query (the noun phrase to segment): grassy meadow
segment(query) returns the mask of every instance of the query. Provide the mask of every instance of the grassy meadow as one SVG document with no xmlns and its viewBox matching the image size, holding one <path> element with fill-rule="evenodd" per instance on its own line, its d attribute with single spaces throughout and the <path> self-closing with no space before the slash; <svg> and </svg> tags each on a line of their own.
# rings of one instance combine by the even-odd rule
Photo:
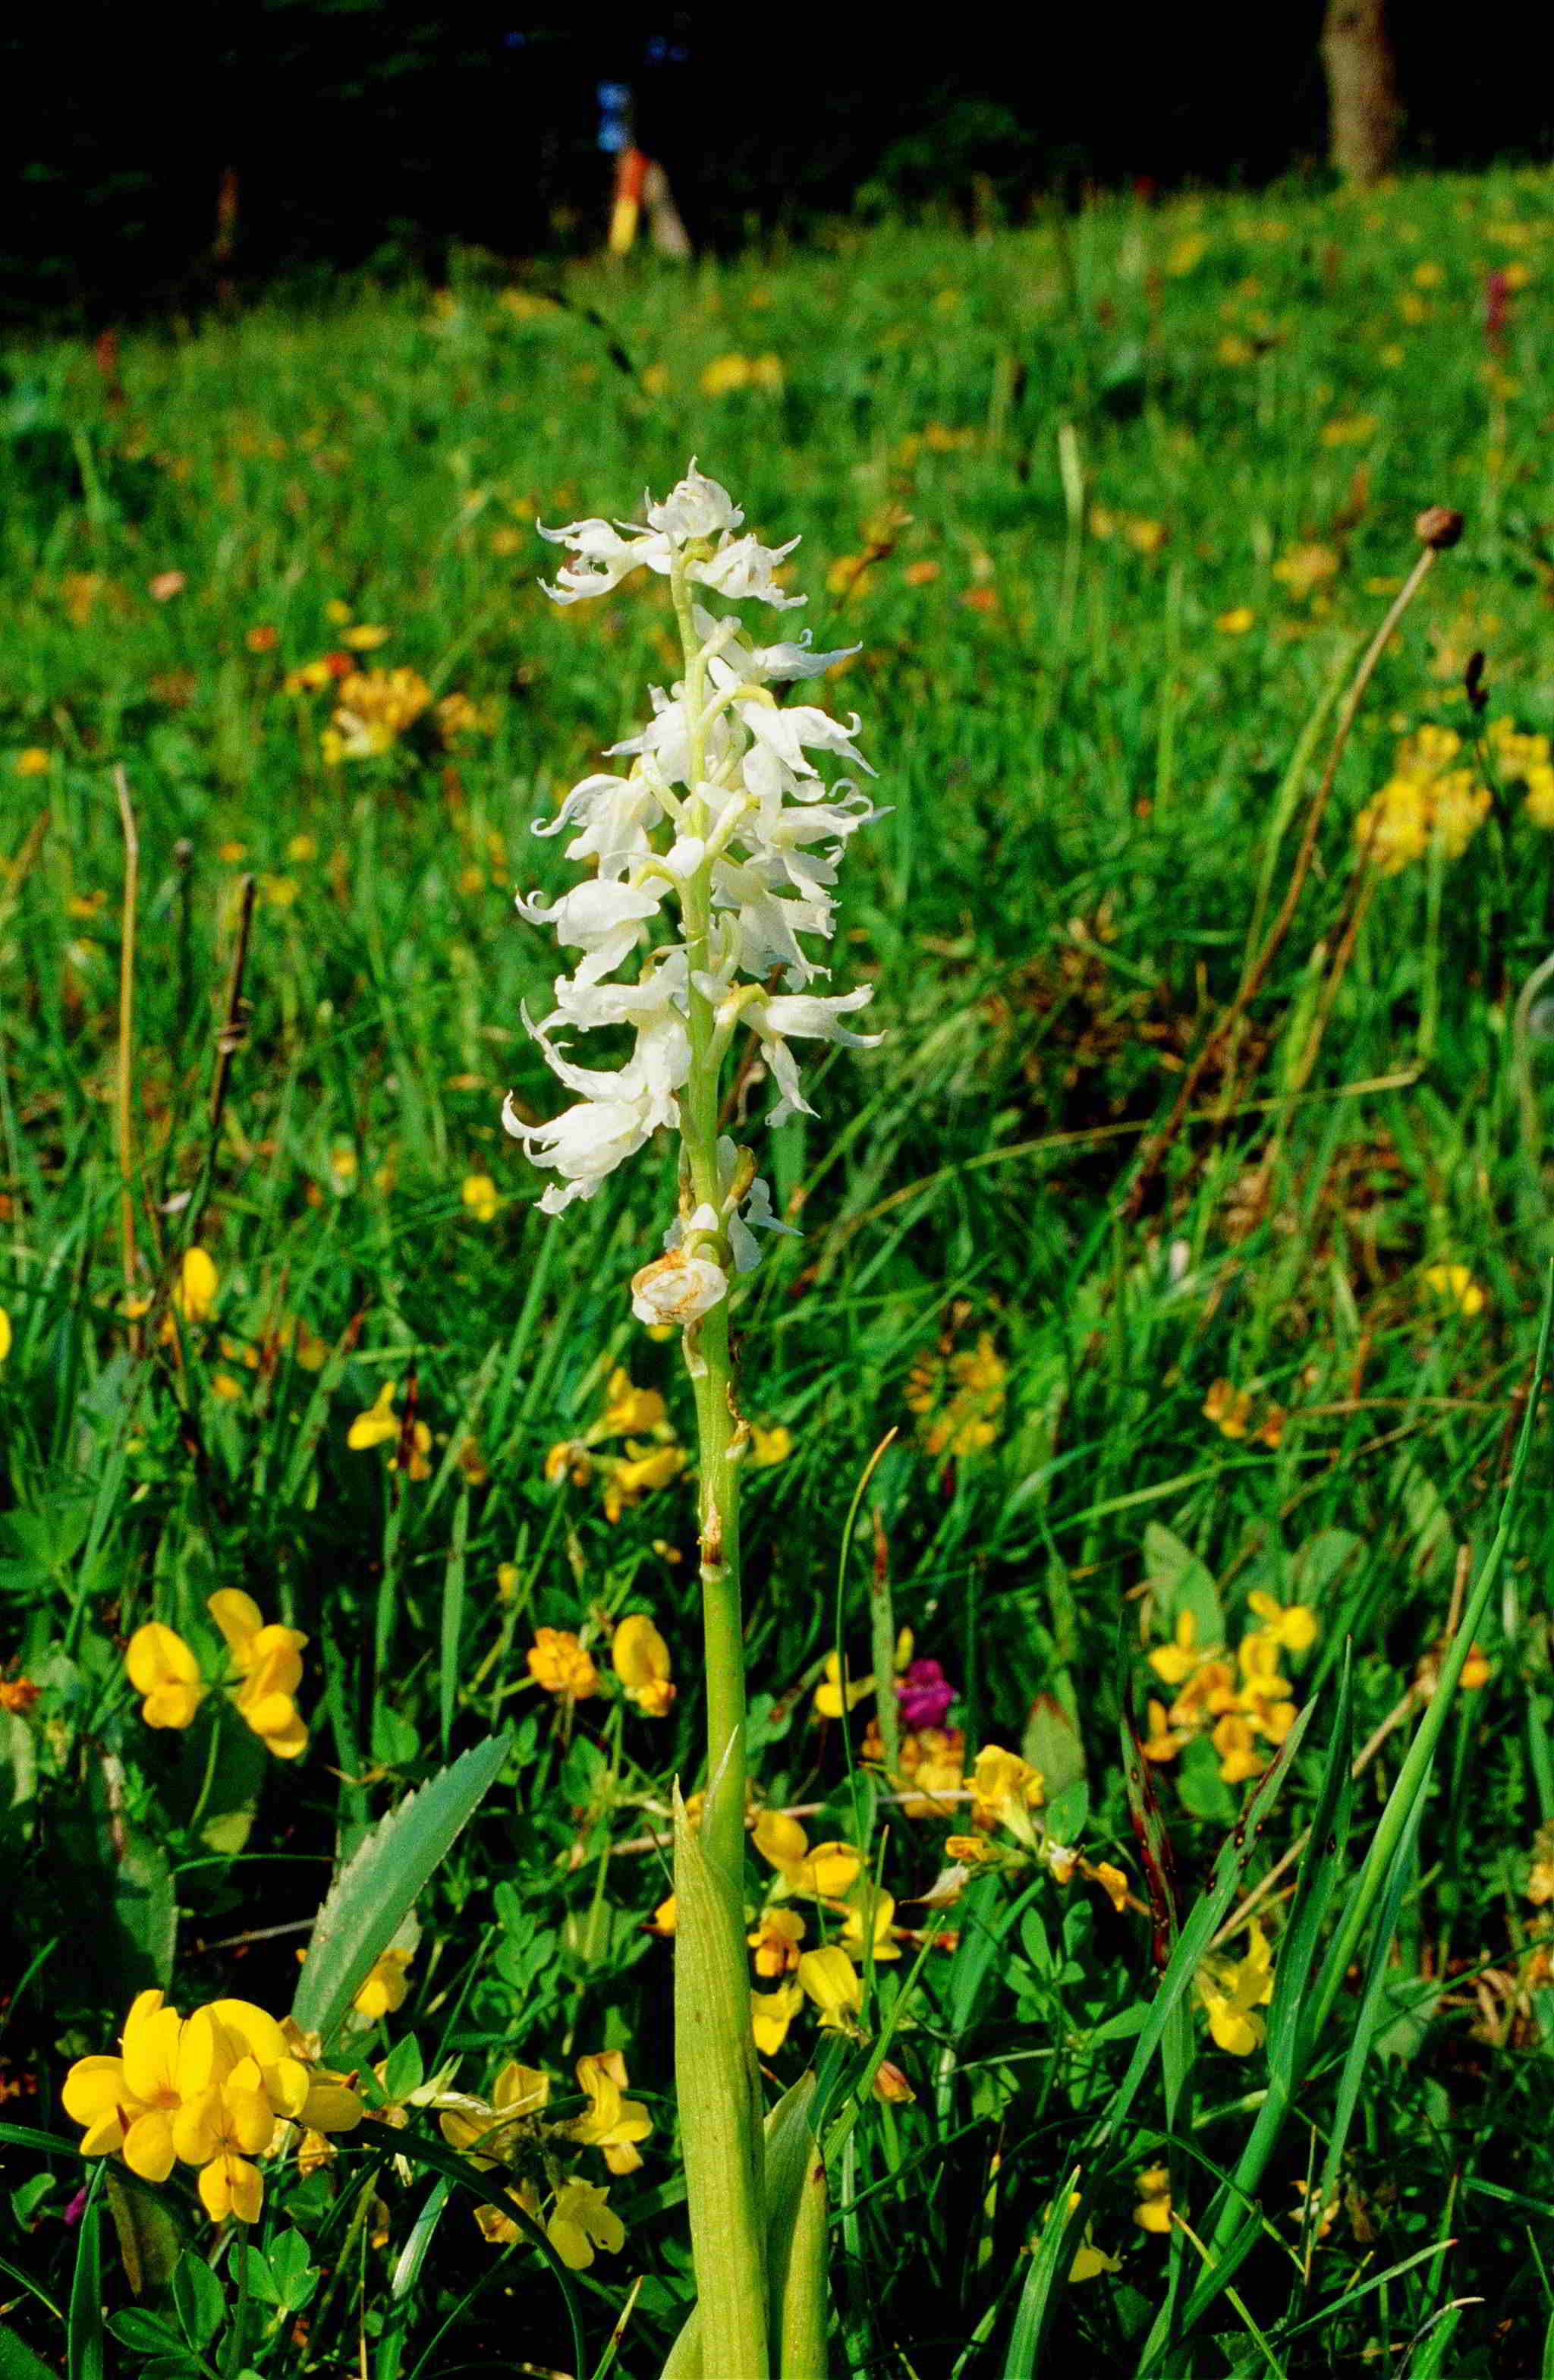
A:
<svg viewBox="0 0 1554 2380">
<path fill-rule="evenodd" d="M 11 1925 L 0 1982 L 0 2380 L 660 2372 L 691 2295 L 670 2023 L 670 1787 L 703 1783 L 691 1397 L 677 1348 L 633 1321 L 626 1290 L 674 1201 L 674 1156 L 652 1147 L 561 1219 L 499 1115 L 563 1104 L 526 1030 L 559 963 L 512 896 L 568 879 L 556 844 L 528 832 L 678 671 L 662 581 L 557 611 L 536 523 L 631 515 L 698 458 L 791 558 L 818 647 L 860 646 L 805 697 L 860 719 L 881 806 L 842 871 L 836 987 L 871 981 L 879 1048 L 827 1053 L 807 1116 L 764 1134 L 771 1087 L 747 1068 L 734 1096 L 791 1221 L 738 1305 L 755 1804 L 746 1882 L 760 2065 L 774 2089 L 814 2066 L 832 2191 L 832 2374 L 975 2380 L 1070 2367 L 1164 2375 L 1540 2374 L 1554 2368 L 1554 1761 L 1546 1422 L 1496 1545 L 1530 1392 L 1548 1257 L 1554 532 L 1548 463 L 1554 179 L 1513 176 L 1094 211 L 989 236 L 846 228 L 806 254 L 510 277 L 476 258 L 455 285 L 5 354 L 0 446 L 0 1851 Z M 496 1739 L 487 1788 L 361 1985 L 291 2056 L 354 2079 L 364 2124 L 296 2123 L 151 2174 L 80 2148 L 66 2073 L 113 2051 L 137 1993 L 286 2014 L 331 1874 L 411 1790 Z M 1459 544 L 1420 543 L 1427 506 L 1465 516 Z"/>
</svg>

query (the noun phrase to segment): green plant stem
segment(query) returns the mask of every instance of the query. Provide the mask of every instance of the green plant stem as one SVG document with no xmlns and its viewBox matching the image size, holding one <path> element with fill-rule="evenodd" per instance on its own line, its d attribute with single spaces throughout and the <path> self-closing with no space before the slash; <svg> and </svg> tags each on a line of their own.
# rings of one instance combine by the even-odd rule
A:
<svg viewBox="0 0 1554 2380">
<path fill-rule="evenodd" d="M 738 1463 L 745 1438 L 736 1407 L 726 1296 L 686 1328 L 685 1348 L 696 1405 L 699 1471 L 698 1509 L 707 1719 L 707 1798 L 696 1852 L 684 1841 L 675 1866 L 685 1935 L 676 1956 L 676 2064 L 703 2369 L 739 2380 L 763 2380 L 767 2370 L 766 2213 L 759 2090 L 748 2017 L 749 1984 L 744 1937 L 744 1876 L 747 1751 L 740 1560 Z M 698 984 L 713 961 L 712 859 L 708 856 L 679 885 L 687 962 L 688 1075 L 680 1101 L 684 1199 L 717 1219 L 707 1241 L 727 1271 L 728 1251 L 722 1230 L 725 1188 L 719 1159 L 720 1077 L 723 1048 L 712 1003 Z M 686 836 L 706 836 L 707 655 L 697 634 L 686 569 L 695 549 L 671 571 L 671 589 L 684 656 L 684 697 L 688 724 L 688 788 L 682 827 Z M 686 1889 L 693 1858 L 705 1861 L 693 1908 Z"/>
<path fill-rule="evenodd" d="M 743 1869 L 747 1766 L 747 1721 L 739 1549 L 739 1478 L 735 1449 L 737 1425 L 726 1300 L 707 1313 L 686 1336 L 697 1412 L 699 1467 L 698 1512 L 708 1722 L 708 1779 L 721 1779 L 706 1848 L 737 1883 Z M 718 1161 L 720 1065 L 714 1045 L 716 1019 L 710 1003 L 695 981 L 710 961 L 711 865 L 706 860 L 683 886 L 682 900 L 689 969 L 688 1020 L 691 1062 L 682 1110 L 682 1140 L 694 1204 L 721 1210 L 722 1192 Z M 697 790 L 705 773 L 706 662 L 694 624 L 689 589 L 683 565 L 672 573 L 672 591 L 685 659 L 685 698 L 689 726 L 688 831 L 697 832 L 705 823 L 706 806 Z"/>
</svg>

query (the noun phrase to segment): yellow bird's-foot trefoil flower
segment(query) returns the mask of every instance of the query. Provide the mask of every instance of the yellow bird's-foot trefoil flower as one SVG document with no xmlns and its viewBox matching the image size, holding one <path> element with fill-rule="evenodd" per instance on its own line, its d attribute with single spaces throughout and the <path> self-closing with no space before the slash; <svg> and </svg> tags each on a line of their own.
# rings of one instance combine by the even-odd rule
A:
<svg viewBox="0 0 1554 2380">
<path fill-rule="evenodd" d="M 625 1694 L 647 1717 L 667 1717 L 675 1696 L 667 1645 L 651 1620 L 646 1614 L 629 1614 L 617 1624 L 611 1646 L 612 1661 Z"/>
<path fill-rule="evenodd" d="M 306 1749 L 309 1735 L 297 1709 L 295 1694 L 302 1675 L 301 1654 L 309 1639 L 299 1632 L 277 1623 L 265 1623 L 257 1603 L 242 1590 L 224 1589 L 210 1597 L 208 1607 L 223 1634 L 239 1681 L 234 1699 L 239 1714 L 276 1757 L 296 1758 Z"/>
<path fill-rule="evenodd" d="M 283 2027 L 255 2004 L 232 1998 L 212 2002 L 183 2020 L 157 1990 L 139 1995 L 125 2023 L 119 2057 L 87 2057 L 70 2067 L 61 2095 L 67 2113 L 83 2126 L 82 2155 L 117 2155 L 143 2180 L 165 2181 L 176 2162 L 200 2168 L 199 2194 L 212 2218 L 257 2221 L 262 2200 L 262 2179 L 252 2160 L 270 2150 L 279 2123 L 296 2122 L 317 2133 L 352 2130 L 365 2112 L 356 2093 L 299 2058 Z"/>
<path fill-rule="evenodd" d="M 187 1729 L 192 1722 L 208 1690 L 196 1654 L 174 1629 L 153 1621 L 134 1631 L 127 1650 L 127 1669 L 131 1684 L 144 1698 L 141 1714 L 147 1725 L 158 1729 Z"/>
</svg>

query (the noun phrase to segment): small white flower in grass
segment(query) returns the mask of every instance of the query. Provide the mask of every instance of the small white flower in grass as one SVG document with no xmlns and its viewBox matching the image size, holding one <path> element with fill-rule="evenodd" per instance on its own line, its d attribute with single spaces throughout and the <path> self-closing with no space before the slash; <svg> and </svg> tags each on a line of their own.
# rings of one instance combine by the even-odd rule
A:
<svg viewBox="0 0 1554 2380">
<path fill-rule="evenodd" d="M 811 651 L 808 636 L 759 646 L 735 615 L 717 615 L 690 591 L 787 609 L 806 600 L 783 592 L 775 575 L 797 540 L 769 548 L 743 528 L 743 512 L 697 465 L 662 504 L 645 498 L 642 523 L 577 522 L 542 534 L 568 551 L 550 594 L 564 604 L 607 593 L 638 567 L 669 577 L 686 660 L 683 683 L 651 689 L 652 718 L 609 749 L 625 771 L 587 775 L 535 833 L 567 837 L 565 855 L 594 873 L 560 895 L 519 894 L 519 912 L 579 956 L 574 973 L 555 979 L 552 1013 L 528 1026 L 553 1073 L 579 1098 L 551 1123 L 525 1123 L 509 1099 L 503 1119 L 537 1163 L 559 1176 L 540 1202 L 550 1212 L 593 1196 L 613 1169 L 663 1125 L 695 1136 L 694 1185 L 659 1257 L 635 1276 L 633 1307 L 645 1321 L 693 1322 L 726 1296 L 729 1269 L 748 1273 L 760 1262 L 759 1232 L 786 1232 L 751 1156 L 723 1138 L 714 1162 L 708 1119 L 717 1111 L 720 1072 L 738 1036 L 751 1033 L 778 1095 L 769 1121 L 811 1112 L 791 1043 L 809 1039 L 868 1048 L 880 1039 L 843 1022 L 869 1002 L 871 987 L 829 995 L 808 988 L 828 973 L 811 946 L 832 935 L 838 868 L 852 834 L 881 815 L 853 778 L 820 773 L 837 762 L 871 775 L 856 742 L 860 724 L 807 702 L 783 703 L 774 688 L 817 677 L 858 649 Z M 566 1037 L 599 1026 L 630 1029 L 636 1045 L 623 1066 L 592 1069 L 575 1062 Z"/>
</svg>

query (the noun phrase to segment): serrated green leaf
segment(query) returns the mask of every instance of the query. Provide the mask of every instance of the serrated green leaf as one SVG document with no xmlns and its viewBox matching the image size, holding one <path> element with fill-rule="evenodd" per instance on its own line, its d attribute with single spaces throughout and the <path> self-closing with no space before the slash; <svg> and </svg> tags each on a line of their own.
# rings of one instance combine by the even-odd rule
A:
<svg viewBox="0 0 1554 2380">
<path fill-rule="evenodd" d="M 362 1982 L 500 1772 L 508 1752 L 507 1737 L 490 1738 L 433 1778 L 372 1828 L 341 1872 L 319 1911 L 291 2011 L 301 2029 L 330 2038 L 341 2025 Z"/>
</svg>

